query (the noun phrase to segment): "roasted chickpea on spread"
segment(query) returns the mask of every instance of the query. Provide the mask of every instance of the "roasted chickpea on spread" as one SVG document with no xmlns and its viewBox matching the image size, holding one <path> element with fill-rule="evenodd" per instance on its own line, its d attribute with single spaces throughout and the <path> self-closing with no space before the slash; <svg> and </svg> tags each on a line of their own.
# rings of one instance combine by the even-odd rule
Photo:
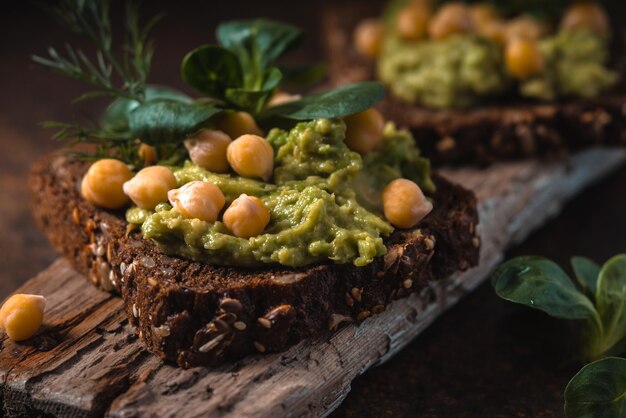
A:
<svg viewBox="0 0 626 418">
<path fill-rule="evenodd" d="M 354 48 L 364 56 L 377 60 L 379 77 L 397 97 L 408 102 L 419 103 L 435 108 L 463 108 L 478 104 L 485 100 L 515 93 L 521 96 L 541 100 L 594 97 L 613 86 L 617 81 L 617 74 L 607 66 L 610 31 L 610 23 L 606 12 L 599 3 L 590 1 L 575 1 L 556 21 L 540 20 L 530 14 L 508 16 L 488 3 L 467 4 L 452 1 L 435 8 L 431 2 L 392 0 L 383 19 L 366 19 L 354 29 Z"/>
<path fill-rule="evenodd" d="M 433 192 L 428 161 L 421 157 L 410 134 L 385 123 L 378 110 L 371 109 L 340 119 L 322 119 L 300 123 L 288 131 L 273 129 L 264 137 L 254 134 L 244 134 L 232 140 L 223 130 L 203 129 L 183 142 L 190 159 L 182 166 L 148 166 L 133 174 L 128 166 L 117 160 L 99 160 L 90 167 L 83 181 L 86 200 L 106 208 L 118 209 L 131 202 L 135 205 L 126 212 L 129 223 L 141 226 L 145 238 L 155 240 L 165 252 L 219 264 L 254 265 L 277 263 L 295 267 L 329 259 L 339 263 L 367 264 L 387 251 L 382 239 L 396 228 L 414 228 L 432 210 L 432 204 L 421 191 Z M 94 190 L 104 191 L 97 201 L 93 199 Z"/>
</svg>

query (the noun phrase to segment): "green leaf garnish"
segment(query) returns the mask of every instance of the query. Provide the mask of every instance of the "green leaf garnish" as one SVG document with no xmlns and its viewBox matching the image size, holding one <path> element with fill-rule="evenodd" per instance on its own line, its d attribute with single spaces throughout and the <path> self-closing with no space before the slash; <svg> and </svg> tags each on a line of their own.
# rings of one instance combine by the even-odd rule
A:
<svg viewBox="0 0 626 418">
<path fill-rule="evenodd" d="M 144 103 L 133 110 L 129 116 L 129 127 L 133 137 L 138 138 L 143 142 L 152 145 L 157 145 L 171 143 L 179 143 L 208 125 L 211 117 L 221 112 L 221 109 L 210 103 L 186 103 L 168 100 L 159 100 Z"/>
<path fill-rule="evenodd" d="M 346 116 L 366 110 L 384 98 L 384 88 L 382 84 L 377 82 L 362 82 L 343 86 L 336 89 L 325 92 L 304 97 L 300 99 L 270 108 L 260 115 L 260 119 L 266 119 L 274 117 L 279 117 L 296 120 L 306 120 L 320 118 L 333 118 Z"/>
<path fill-rule="evenodd" d="M 189 52 L 184 58 L 181 67 L 182 78 L 185 82 L 198 91 L 207 95 L 210 97 L 223 98 L 227 89 L 242 87 L 243 83 L 242 67 L 236 55 L 232 52 L 219 46 L 209 45 L 204 45 Z"/>
<path fill-rule="evenodd" d="M 326 65 L 320 63 L 312 66 L 287 66 L 283 65 L 279 66 L 280 70 L 283 75 L 283 85 L 290 87 L 306 87 L 322 81 L 326 75 Z"/>
<path fill-rule="evenodd" d="M 285 24 L 263 19 L 252 20 L 232 21 L 218 25 L 216 34 L 220 45 L 236 54 L 239 58 L 241 63 L 249 66 L 249 71 L 245 80 L 244 87 L 249 88 L 259 87 L 263 84 L 259 79 L 265 71 L 269 67 L 284 53 L 298 46 L 304 37 L 301 30 L 291 25 Z"/>
<path fill-rule="evenodd" d="M 621 358 L 609 357 L 587 365 L 580 370 L 570 381 L 565 390 L 565 413 L 568 418 L 620 418 L 625 416 L 626 412 L 626 359 Z"/>
<path fill-rule="evenodd" d="M 124 98 L 118 98 L 109 105 L 101 117 L 101 124 L 103 128 L 115 132 L 125 132 L 129 130 L 128 122 L 128 118 L 131 111 L 140 106 L 141 102 L 135 100 Z M 185 103 L 191 103 L 192 99 L 184 93 L 169 87 L 163 86 L 153 86 L 147 85 L 145 95 L 145 100 L 148 101 L 164 99 L 177 101 Z"/>
<path fill-rule="evenodd" d="M 127 1 L 126 41 L 122 46 L 122 60 L 118 61 L 114 52 L 109 14 L 110 0 L 99 2 L 86 2 L 82 0 L 61 0 L 59 6 L 49 10 L 70 29 L 91 39 L 96 46 L 95 61 L 68 45 L 64 56 L 52 48 L 48 58 L 34 57 L 35 61 L 55 71 L 88 83 L 97 88 L 80 96 L 80 100 L 105 96 L 115 97 L 103 115 L 100 123 L 85 127 L 78 124 L 56 124 L 60 130 L 56 136 L 73 144 L 80 142 L 96 145 L 95 158 L 115 156 L 139 168 L 142 163 L 135 153 L 140 141 L 158 147 L 159 157 L 165 161 L 178 161 L 185 152 L 181 142 L 199 130 L 212 124 L 211 118 L 223 111 L 246 111 L 265 127 L 292 126 L 296 121 L 320 118 L 338 118 L 366 110 L 384 97 L 384 87 L 378 83 L 355 84 L 301 98 L 285 104 L 268 108 L 269 99 L 285 84 L 306 83 L 320 80 L 324 75 L 324 66 L 290 68 L 276 63 L 281 56 L 299 45 L 303 37 L 302 31 L 294 26 L 263 19 L 226 22 L 217 27 L 218 45 L 203 45 L 188 53 L 181 64 L 181 79 L 205 97 L 195 101 L 174 89 L 146 86 L 154 46 L 146 37 L 158 16 L 140 29 L 136 0 Z"/>
</svg>

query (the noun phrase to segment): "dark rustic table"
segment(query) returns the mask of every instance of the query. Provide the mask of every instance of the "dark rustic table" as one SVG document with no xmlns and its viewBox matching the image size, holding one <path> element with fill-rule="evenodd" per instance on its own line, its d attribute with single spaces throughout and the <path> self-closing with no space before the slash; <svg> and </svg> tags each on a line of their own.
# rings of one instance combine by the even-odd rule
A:
<svg viewBox="0 0 626 418">
<path fill-rule="evenodd" d="M 552 417 L 562 415 L 562 391 L 568 380 L 581 366 L 576 358 L 576 333 L 568 325 L 550 319 L 544 315 L 505 303 L 496 297 L 489 285 L 485 285 L 446 314 L 394 359 L 357 379 L 349 396 L 333 415 L 339 417 L 419 416 L 424 417 Z M 29 214 L 26 178 L 30 165 L 43 155 L 60 146 L 49 139 L 52 133 L 39 128 L 38 122 L 50 119 L 67 120 L 84 114 L 96 115 L 103 103 L 68 104 L 83 89 L 80 84 L 47 73 L 30 65 L 29 54 L 44 53 L 48 45 L 60 46 L 68 40 L 84 45 L 60 29 L 38 10 L 18 2 L 4 6 L 0 18 L 0 204 L 0 297 L 4 297 L 55 259 L 56 255 L 41 234 L 36 230 Z M 152 81 L 182 87 L 178 72 L 180 60 L 189 49 L 212 39 L 212 31 L 217 20 L 248 16 L 266 16 L 289 21 L 305 27 L 310 36 L 303 53 L 293 58 L 299 61 L 314 61 L 322 56 L 316 39 L 318 3 L 234 1 L 217 9 L 213 2 L 178 1 L 175 6 L 170 2 L 145 2 L 147 11 L 165 8 L 169 14 L 154 33 L 158 44 Z M 625 167 L 609 179 L 591 189 L 569 204 L 562 215 L 508 254 L 541 254 L 565 264 L 571 255 L 582 254 L 600 262 L 617 253 L 626 251 L 626 220 Z"/>
</svg>

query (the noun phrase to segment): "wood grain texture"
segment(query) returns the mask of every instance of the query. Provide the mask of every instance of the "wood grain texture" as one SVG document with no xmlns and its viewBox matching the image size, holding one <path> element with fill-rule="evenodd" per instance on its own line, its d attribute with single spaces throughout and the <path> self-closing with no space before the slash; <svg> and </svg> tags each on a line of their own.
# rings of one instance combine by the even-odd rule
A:
<svg viewBox="0 0 626 418">
<path fill-rule="evenodd" d="M 443 312 L 484 280 L 491 269 L 500 260 L 504 249 L 521 240 L 534 229 L 559 212 L 565 201 L 626 161 L 626 152 L 609 149 L 595 149 L 576 155 L 566 162 L 548 164 L 532 161 L 495 165 L 486 170 L 464 168 L 444 171 L 446 176 L 476 191 L 480 204 L 482 249 L 480 266 L 466 273 L 452 277 L 408 298 L 394 302 L 385 312 L 368 319 L 359 326 L 347 326 L 329 338 L 303 342 L 283 353 L 248 357 L 240 362 L 213 369 L 199 368 L 183 370 L 164 364 L 145 350 L 129 326 L 122 310 L 122 300 L 95 289 L 60 259 L 21 288 L 19 292 L 38 293 L 47 296 L 46 326 L 37 337 L 26 343 L 15 343 L 3 337 L 0 341 L 0 388 L 5 416 L 32 416 L 38 414 L 73 417 L 100 416 L 128 417 L 141 416 L 240 416 L 325 415 L 338 405 L 350 390 L 350 381 L 370 367 L 388 360 Z"/>
</svg>

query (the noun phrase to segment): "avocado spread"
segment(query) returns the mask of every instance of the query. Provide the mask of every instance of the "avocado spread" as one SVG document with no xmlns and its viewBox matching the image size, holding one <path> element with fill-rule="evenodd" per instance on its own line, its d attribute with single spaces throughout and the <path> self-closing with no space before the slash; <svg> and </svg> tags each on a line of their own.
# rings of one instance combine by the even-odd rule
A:
<svg viewBox="0 0 626 418">
<path fill-rule="evenodd" d="M 276 262 L 292 268 L 318 262 L 350 263 L 363 267 L 387 251 L 382 239 L 393 231 L 393 227 L 384 220 L 380 212 L 380 193 L 388 181 L 401 177 L 415 181 L 426 192 L 434 192 L 434 185 L 430 178 L 429 162 L 420 156 L 413 140 L 407 132 L 397 130 L 393 124 L 386 125 L 382 147 L 364 158 L 348 149 L 344 142 L 346 125 L 339 119 L 321 119 L 299 124 L 289 131 L 274 128 L 267 137 L 275 152 L 274 178 L 271 183 L 225 174 L 212 173 L 188 161 L 181 167 L 172 167 L 179 186 L 195 180 L 210 181 L 219 187 L 226 197 L 227 205 L 243 193 L 260 198 L 272 214 L 270 222 L 263 234 L 250 238 L 241 238 L 231 235 L 222 222 L 211 223 L 184 217 L 166 203 L 158 205 L 153 212 L 133 207 L 128 210 L 126 215 L 128 223 L 140 225 L 145 239 L 151 238 L 167 253 L 220 265 L 255 266 Z"/>
<path fill-rule="evenodd" d="M 520 87 L 520 92 L 522 96 L 546 100 L 554 100 L 560 97 L 573 97 L 592 98 L 614 85 L 618 79 L 617 73 L 609 69 L 605 65 L 608 59 L 608 53 L 607 40 L 588 31 L 578 30 L 574 31 L 562 31 L 556 35 L 543 39 L 539 45 L 546 62 L 544 70 L 536 76 L 524 82 Z"/>
<path fill-rule="evenodd" d="M 417 40 L 400 36 L 396 18 L 403 8 L 411 8 L 406 0 L 395 0 L 390 3 L 383 19 L 386 32 L 377 62 L 378 78 L 387 85 L 396 97 L 407 102 L 421 104 L 436 109 L 467 108 L 497 97 L 512 96 L 550 101 L 565 98 L 595 98 L 618 82 L 618 74 L 607 66 L 609 55 L 609 35 L 583 28 L 563 28 L 532 40 L 540 54 L 541 68 L 530 76 L 517 77 L 508 69 L 507 52 L 512 37 L 506 40 L 507 29 L 502 20 L 493 21 L 502 28 L 503 41 L 479 31 L 455 33 L 443 38 L 425 37 Z M 541 27 L 542 23 L 536 23 L 537 27 Z"/>
<path fill-rule="evenodd" d="M 502 92 L 508 87 L 508 81 L 504 71 L 502 50 L 498 45 L 477 35 L 457 35 L 443 40 L 428 40 L 419 42 L 405 41 L 393 36 L 388 37 L 385 42 L 382 55 L 378 63 L 378 74 L 381 80 L 390 87 L 395 96 L 409 102 L 418 102 L 434 108 L 468 107 L 484 99 Z"/>
</svg>

